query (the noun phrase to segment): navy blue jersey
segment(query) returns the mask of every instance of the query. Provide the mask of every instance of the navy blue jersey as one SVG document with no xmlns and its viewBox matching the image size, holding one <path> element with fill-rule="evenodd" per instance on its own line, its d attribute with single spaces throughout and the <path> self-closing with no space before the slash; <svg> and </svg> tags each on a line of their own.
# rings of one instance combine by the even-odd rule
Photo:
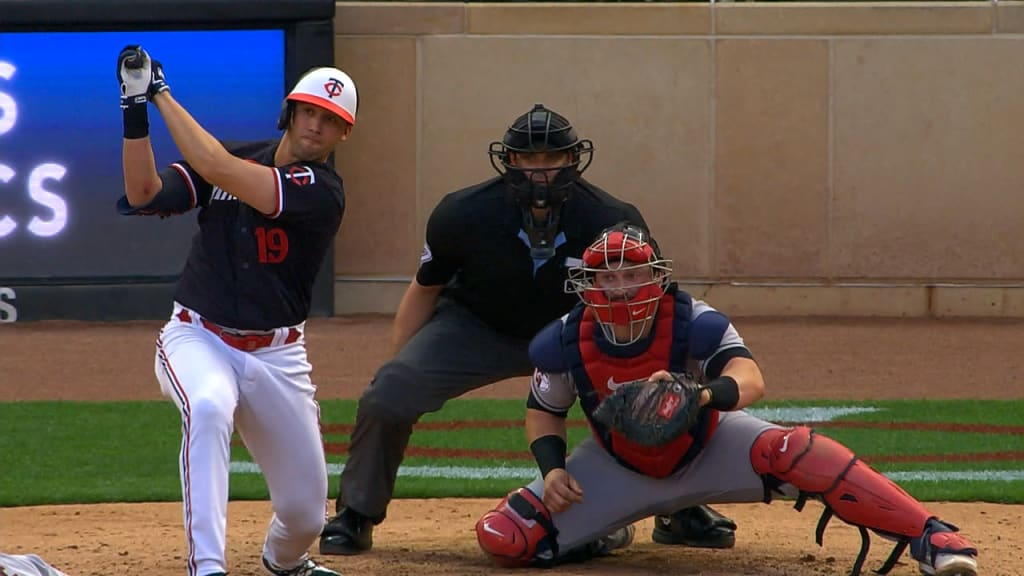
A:
<svg viewBox="0 0 1024 576">
<path fill-rule="evenodd" d="M 564 291 L 568 268 L 577 264 L 584 251 L 604 229 L 624 220 L 647 227 L 635 206 L 618 199 L 583 179 L 574 184 L 573 190 L 561 213 L 554 257 L 538 261 L 531 257 L 527 235 L 522 229 L 520 208 L 507 192 L 506 184 L 498 177 L 480 184 L 446 195 L 433 211 L 427 223 L 426 244 L 416 279 L 424 286 L 448 284 L 442 294 L 459 302 L 500 333 L 515 337 L 529 338 L 549 322 L 568 312 L 578 300 L 577 295 Z"/>
<path fill-rule="evenodd" d="M 309 313 L 313 284 L 325 256 L 340 226 L 345 207 L 342 179 L 330 165 L 314 162 L 301 162 L 274 168 L 279 194 L 275 213 L 265 215 L 223 190 L 208 183 L 185 162 L 177 162 L 161 173 L 165 188 L 146 206 L 131 210 L 123 196 L 118 206 L 123 214 L 176 214 L 198 207 L 199 231 L 196 235 L 175 292 L 175 300 L 221 325 L 242 330 L 264 330 L 297 324 L 305 320 Z M 271 168 L 279 140 L 224 145 L 234 155 Z"/>
</svg>

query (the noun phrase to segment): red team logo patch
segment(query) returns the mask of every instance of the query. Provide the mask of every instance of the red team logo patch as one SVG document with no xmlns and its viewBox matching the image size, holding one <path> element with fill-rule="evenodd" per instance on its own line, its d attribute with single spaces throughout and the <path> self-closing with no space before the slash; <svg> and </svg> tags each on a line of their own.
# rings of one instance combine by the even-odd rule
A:
<svg viewBox="0 0 1024 576">
<path fill-rule="evenodd" d="M 312 169 L 306 166 L 290 166 L 284 178 L 291 180 L 295 184 L 299 186 L 304 186 L 313 183 L 315 180 L 314 174 Z"/>
<path fill-rule="evenodd" d="M 670 419 L 680 405 L 681 399 L 678 394 L 667 394 L 664 398 L 658 410 L 658 415 L 665 419 Z"/>
</svg>

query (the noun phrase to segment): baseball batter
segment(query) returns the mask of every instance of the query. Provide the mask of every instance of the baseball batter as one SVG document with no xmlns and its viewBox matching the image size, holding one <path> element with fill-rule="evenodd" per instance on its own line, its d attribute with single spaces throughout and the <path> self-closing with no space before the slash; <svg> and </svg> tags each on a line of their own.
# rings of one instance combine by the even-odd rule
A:
<svg viewBox="0 0 1024 576">
<path fill-rule="evenodd" d="M 763 397 L 765 384 L 756 361 L 727 317 L 671 284 L 671 262 L 662 258 L 653 239 L 638 225 L 618 225 L 607 230 L 584 252 L 581 263 L 570 272 L 569 285 L 581 300 L 570 313 L 544 328 L 530 343 L 530 357 L 537 368 L 528 401 L 526 429 L 542 477 L 510 494 L 477 522 L 478 541 L 485 552 L 502 565 L 546 564 L 603 555 L 630 542 L 633 522 L 683 507 L 709 503 L 770 501 L 773 492 L 795 496 L 799 507 L 807 497 L 819 499 L 826 505 L 825 522 L 832 514 L 861 529 L 864 544 L 854 563 L 853 574 L 859 574 L 867 552 L 868 528 L 898 544 L 878 573 L 888 573 L 907 547 L 925 574 L 939 576 L 976 576 L 977 550 L 955 527 L 937 518 L 901 488 L 857 458 L 845 446 L 806 427 L 785 428 L 756 418 L 742 410 Z M 593 416 L 601 402 L 627 381 L 649 380 L 648 385 L 672 378 L 670 372 L 696 374 L 702 385 L 692 397 L 701 407 L 694 425 L 677 437 L 652 446 L 625 435 Z M 578 398 L 593 432 L 566 460 L 566 414 Z M 675 411 L 673 404 L 660 404 L 658 413 Z"/>
<path fill-rule="evenodd" d="M 117 203 L 122 214 L 167 216 L 198 209 L 199 228 L 176 289 L 172 315 L 157 338 L 155 370 L 162 392 L 177 404 L 182 420 L 180 463 L 189 576 L 226 575 L 225 553 L 231 433 L 236 429 L 267 481 L 274 512 L 262 549 L 263 565 L 270 574 L 328 576 L 338 574 L 309 560 L 307 551 L 324 527 L 327 475 L 319 422 L 319 411 L 303 336 L 314 280 L 342 219 L 345 206 L 342 179 L 327 162 L 336 145 L 347 139 L 356 120 L 357 96 L 353 80 L 336 68 L 316 68 L 302 77 L 285 99 L 278 127 L 284 131 L 280 140 L 224 145 L 203 129 L 171 95 L 161 65 L 138 46 L 127 46 L 117 58 L 124 120 L 123 164 L 126 195 Z M 147 101 L 157 106 L 183 158 L 158 174 L 148 134 Z"/>
</svg>

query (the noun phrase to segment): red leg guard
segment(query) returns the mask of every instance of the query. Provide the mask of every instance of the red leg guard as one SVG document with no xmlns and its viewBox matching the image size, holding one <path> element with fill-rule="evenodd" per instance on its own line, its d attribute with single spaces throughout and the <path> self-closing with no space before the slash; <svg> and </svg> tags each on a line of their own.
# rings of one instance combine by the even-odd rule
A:
<svg viewBox="0 0 1024 576">
<path fill-rule="evenodd" d="M 550 514 L 540 499 L 525 487 L 512 492 L 503 499 L 495 509 L 484 514 L 476 524 L 478 542 L 482 550 L 499 566 L 510 568 L 527 566 L 532 563 L 538 551 L 538 545 L 543 542 L 552 553 L 552 557 L 557 556 L 557 545 L 555 539 L 557 532 L 550 520 Z"/>
<path fill-rule="evenodd" d="M 770 429 L 758 437 L 751 450 L 751 460 L 754 468 L 759 474 L 772 476 L 811 496 L 820 496 L 840 519 L 852 525 L 869 528 L 883 534 L 907 538 L 916 538 L 923 534 L 927 521 L 933 516 L 923 505 L 896 484 L 858 458 L 845 446 L 804 426 L 800 426 L 789 430 Z"/>
</svg>

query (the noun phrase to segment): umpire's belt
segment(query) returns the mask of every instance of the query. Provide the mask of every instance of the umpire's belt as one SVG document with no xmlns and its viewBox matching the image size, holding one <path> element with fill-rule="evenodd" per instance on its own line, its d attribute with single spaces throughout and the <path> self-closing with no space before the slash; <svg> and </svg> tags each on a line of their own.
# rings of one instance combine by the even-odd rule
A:
<svg viewBox="0 0 1024 576">
<path fill-rule="evenodd" d="M 217 336 L 228 345 L 242 351 L 252 351 L 274 345 L 276 331 L 257 332 L 249 331 L 242 332 L 221 326 L 210 321 L 200 316 L 199 321 L 203 327 Z M 297 328 L 290 326 L 284 339 L 280 344 L 289 344 L 298 340 L 302 332 Z M 192 323 L 191 315 L 188 310 L 183 308 L 178 314 L 178 318 L 184 322 Z"/>
</svg>

